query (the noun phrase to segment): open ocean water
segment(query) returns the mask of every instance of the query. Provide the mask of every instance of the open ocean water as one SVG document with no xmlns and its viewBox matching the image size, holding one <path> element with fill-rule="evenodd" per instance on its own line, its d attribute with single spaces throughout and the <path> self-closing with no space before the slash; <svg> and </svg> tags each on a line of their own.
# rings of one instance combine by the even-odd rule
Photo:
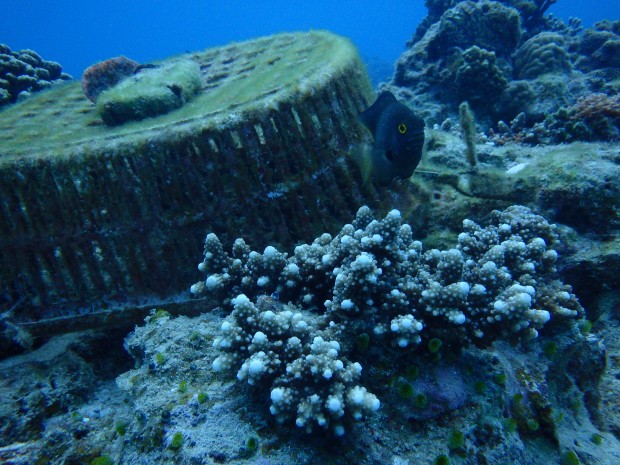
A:
<svg viewBox="0 0 620 465">
<path fill-rule="evenodd" d="M 403 51 L 405 45 L 427 12 L 423 1 L 388 1 L 352 0 L 338 1 L 318 0 L 254 2 L 245 0 L 225 2 L 192 0 L 181 2 L 163 0 L 145 1 L 67 1 L 51 2 L 37 0 L 25 2 L 13 2 L 0 17 L 1 40 L 14 50 L 31 48 L 46 58 L 61 63 L 65 71 L 77 79 L 90 64 L 122 54 L 142 63 L 176 54 L 222 45 L 232 41 L 240 41 L 284 31 L 301 31 L 313 29 L 326 29 L 351 38 L 358 47 L 364 59 L 379 69 L 378 74 L 385 79 L 390 75 L 393 63 Z M 613 0 L 560 0 L 547 10 L 566 21 L 571 17 L 580 18 L 587 28 L 599 20 L 620 18 L 620 2 Z"/>
</svg>

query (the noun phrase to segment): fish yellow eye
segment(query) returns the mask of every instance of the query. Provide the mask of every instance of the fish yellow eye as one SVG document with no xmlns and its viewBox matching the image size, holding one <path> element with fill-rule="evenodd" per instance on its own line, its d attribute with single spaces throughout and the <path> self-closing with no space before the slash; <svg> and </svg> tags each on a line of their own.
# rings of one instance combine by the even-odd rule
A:
<svg viewBox="0 0 620 465">
<path fill-rule="evenodd" d="M 401 134 L 405 134 L 407 130 L 407 126 L 403 123 L 402 123 L 398 125 L 398 130 Z"/>
</svg>

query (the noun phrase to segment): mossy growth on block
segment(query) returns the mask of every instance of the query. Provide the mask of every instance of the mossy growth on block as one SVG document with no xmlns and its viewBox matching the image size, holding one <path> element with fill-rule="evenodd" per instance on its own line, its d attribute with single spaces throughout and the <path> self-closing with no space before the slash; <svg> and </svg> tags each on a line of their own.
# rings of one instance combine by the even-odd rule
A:
<svg viewBox="0 0 620 465">
<path fill-rule="evenodd" d="M 349 40 L 325 31 L 315 31 L 308 33 L 286 33 L 174 57 L 156 64 L 164 67 L 180 61 L 193 61 L 200 67 L 201 89 L 195 98 L 178 109 L 156 117 L 129 122 L 117 127 L 109 127 L 102 122 L 95 105 L 84 96 L 79 81 L 55 87 L 19 104 L 3 109 L 0 121 L 0 163 L 15 157 L 47 158 L 53 156 L 74 158 L 85 151 L 87 146 L 95 151 L 103 144 L 125 144 L 133 146 L 166 131 L 166 139 L 186 136 L 188 131 L 231 129 L 239 128 L 241 122 L 264 122 L 270 111 L 282 110 L 289 105 L 289 115 L 298 127 L 291 128 L 295 132 L 319 129 L 316 124 L 326 124 L 318 110 L 329 110 L 329 105 L 334 104 L 330 116 L 336 121 L 347 116 L 347 104 L 360 105 L 359 111 L 363 111 L 373 98 L 371 86 L 357 50 Z M 310 104 L 318 104 L 313 118 L 308 121 L 299 112 L 301 106 L 310 111 L 302 102 L 304 98 L 311 98 Z M 324 97 L 326 90 L 335 101 L 320 102 L 316 97 Z M 137 75 L 149 73 L 153 69 L 142 69 Z M 268 136 L 263 129 L 263 138 Z"/>
<path fill-rule="evenodd" d="M 200 68 L 196 62 L 190 59 L 183 59 L 153 67 L 147 67 L 113 87 L 101 93 L 97 100 L 96 108 L 105 123 L 109 125 L 117 125 L 132 120 L 139 120 L 167 113 L 182 106 L 196 95 L 200 90 L 202 85 Z"/>
<path fill-rule="evenodd" d="M 79 81 L 58 86 L 0 111 L 0 278 L 7 301 L 20 302 L 18 319 L 28 322 L 59 316 L 89 315 L 104 307 L 110 310 L 131 308 L 147 301 L 150 307 L 189 300 L 188 288 L 197 278 L 196 262 L 202 252 L 205 233 L 212 230 L 227 243 L 242 235 L 256 248 L 273 244 L 285 249 L 342 226 L 364 203 L 379 211 L 393 208 L 390 196 L 382 195 L 374 186 L 361 183 L 356 168 L 345 161 L 348 146 L 361 140 L 365 132 L 357 117 L 374 99 L 372 88 L 355 46 L 347 39 L 322 30 L 305 33 L 286 33 L 188 54 L 157 63 L 167 77 L 184 70 L 192 74 L 199 67 L 201 89 L 183 105 L 162 114 L 111 126 L 104 123 L 94 104 L 84 96 Z M 141 82 L 158 69 L 142 69 L 128 87 L 141 92 Z M 406 205 L 413 197 L 406 185 L 393 188 Z M 120 87 L 101 100 L 120 99 Z"/>
</svg>

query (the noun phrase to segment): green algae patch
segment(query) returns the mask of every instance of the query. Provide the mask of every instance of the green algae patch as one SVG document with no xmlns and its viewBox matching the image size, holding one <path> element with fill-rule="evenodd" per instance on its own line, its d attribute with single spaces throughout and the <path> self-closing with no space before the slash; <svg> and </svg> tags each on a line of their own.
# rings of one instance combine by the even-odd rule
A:
<svg viewBox="0 0 620 465">
<path fill-rule="evenodd" d="M 139 120 L 167 113 L 182 106 L 193 98 L 201 89 L 201 78 L 200 67 L 194 60 L 184 59 L 151 68 L 146 68 L 111 88 L 101 93 L 97 100 L 96 108 L 97 112 L 105 123 L 112 126 L 124 123 L 131 120 Z"/>
</svg>

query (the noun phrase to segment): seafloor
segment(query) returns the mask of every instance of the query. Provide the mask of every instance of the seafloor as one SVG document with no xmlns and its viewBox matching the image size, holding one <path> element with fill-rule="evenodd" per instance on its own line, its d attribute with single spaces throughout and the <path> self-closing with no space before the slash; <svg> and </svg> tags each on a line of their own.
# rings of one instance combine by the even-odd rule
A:
<svg viewBox="0 0 620 465">
<path fill-rule="evenodd" d="M 10 464 L 59 463 L 101 463 L 146 464 L 156 463 L 339 464 L 431 464 L 446 458 L 455 464 L 544 463 L 569 463 L 574 454 L 582 464 L 612 464 L 620 462 L 620 411 L 617 400 L 620 393 L 620 319 L 617 283 L 619 255 L 617 227 L 604 204 L 606 198 L 615 204 L 597 184 L 618 175 L 620 154 L 617 144 L 581 143 L 533 148 L 511 143 L 501 146 L 478 144 L 480 163 L 477 174 L 466 170 L 457 184 L 449 178 L 441 191 L 431 191 L 428 203 L 416 211 L 420 222 L 427 217 L 450 217 L 467 208 L 478 209 L 496 201 L 471 192 L 479 175 L 489 191 L 491 181 L 502 173 L 503 184 L 536 185 L 543 193 L 524 188 L 521 195 L 564 199 L 572 209 L 575 196 L 589 199 L 587 224 L 598 223 L 596 228 L 582 230 L 584 217 L 574 219 L 572 226 L 563 225 L 559 232 L 564 244 L 558 264 L 563 274 L 582 284 L 574 292 L 583 291 L 589 325 L 564 325 L 542 332 L 538 339 L 518 346 L 499 341 L 486 350 L 473 347 L 432 358 L 424 349 L 410 352 L 410 365 L 394 366 L 389 376 L 374 371 L 380 378 L 372 384 L 383 405 L 376 414 L 354 424 L 342 438 L 326 433 L 308 435 L 292 424 L 277 425 L 269 412 L 265 396 L 227 374 L 216 373 L 210 368 L 219 351 L 212 346 L 228 310 L 199 308 L 190 316 L 174 316 L 164 311 L 155 312 L 131 334 L 104 328 L 59 335 L 34 351 L 1 361 L 1 459 Z M 424 164 L 410 181 L 424 191 L 424 186 L 437 188 L 439 166 L 459 164 L 465 146 L 458 135 L 437 130 L 432 138 L 443 141 L 427 152 Z M 454 239 L 450 233 L 442 234 L 436 221 L 435 229 L 426 227 L 425 245 L 441 247 Z M 420 393 L 434 397 L 432 409 Z M 572 178 L 568 193 L 562 176 Z M 550 217 L 564 218 L 559 208 Z M 416 220 L 415 212 L 404 219 Z"/>
</svg>

